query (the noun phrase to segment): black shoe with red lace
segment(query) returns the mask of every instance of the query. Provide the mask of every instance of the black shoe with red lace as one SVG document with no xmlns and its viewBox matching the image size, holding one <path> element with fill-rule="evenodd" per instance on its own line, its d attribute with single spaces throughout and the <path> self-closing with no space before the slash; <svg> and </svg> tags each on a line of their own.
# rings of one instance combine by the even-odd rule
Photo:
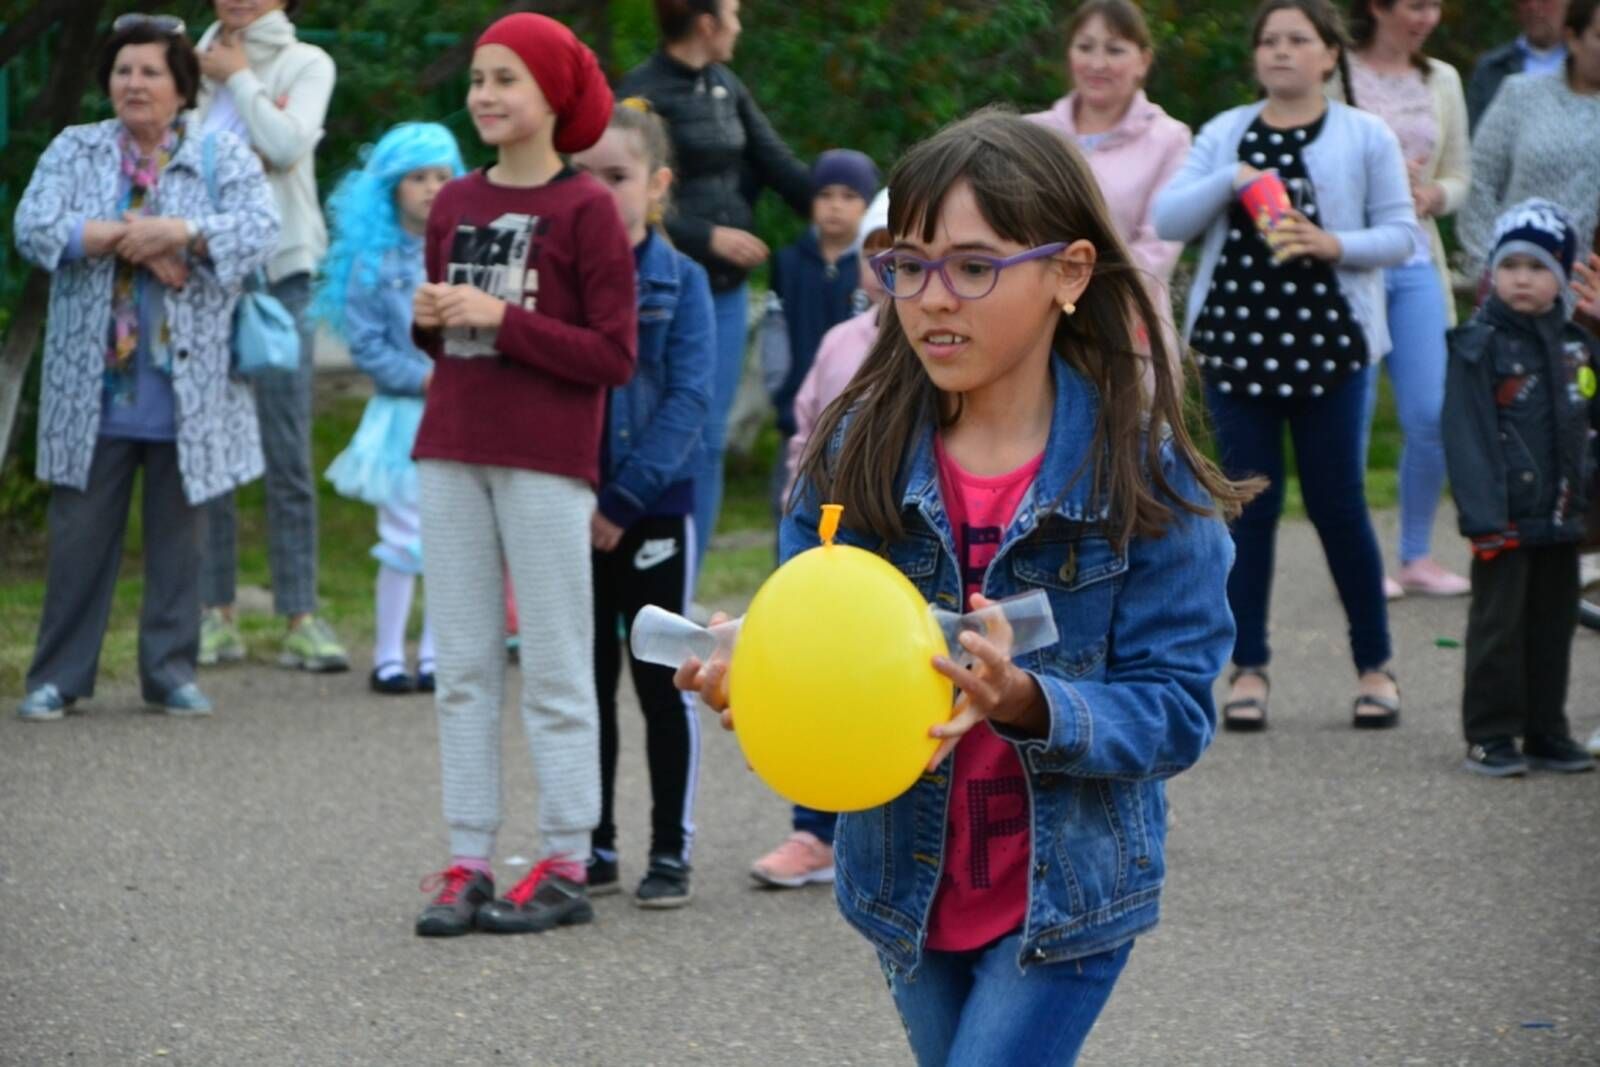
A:
<svg viewBox="0 0 1600 1067">
<path fill-rule="evenodd" d="M 423 879 L 420 887 L 423 892 L 436 892 L 436 896 L 417 919 L 415 929 L 418 936 L 443 937 L 464 935 L 473 929 L 475 917 L 484 906 L 494 900 L 494 887 L 492 878 L 488 873 L 463 866 L 454 866 Z"/>
<path fill-rule="evenodd" d="M 557 872 L 575 865 L 564 856 L 555 856 L 540 862 L 504 898 L 485 905 L 477 913 L 476 922 L 479 929 L 496 933 L 535 933 L 547 931 L 557 926 L 590 923 L 593 918 L 593 910 L 585 884 Z"/>
</svg>

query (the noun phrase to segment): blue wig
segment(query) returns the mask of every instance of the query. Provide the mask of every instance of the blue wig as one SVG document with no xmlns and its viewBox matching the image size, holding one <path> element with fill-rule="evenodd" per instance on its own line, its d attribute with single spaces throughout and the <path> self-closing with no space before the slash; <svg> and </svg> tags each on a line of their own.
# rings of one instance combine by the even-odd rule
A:
<svg viewBox="0 0 1600 1067">
<path fill-rule="evenodd" d="M 344 307 L 352 280 L 359 284 L 375 284 L 383 255 L 406 240 L 395 200 L 395 188 L 408 173 L 424 167 L 447 167 L 455 178 L 465 171 L 456 141 L 447 128 L 440 124 L 409 122 L 393 127 L 375 144 L 362 148 L 363 167 L 346 174 L 328 200 L 327 207 L 334 234 L 314 299 L 311 313 L 342 336 L 345 328 Z"/>
</svg>

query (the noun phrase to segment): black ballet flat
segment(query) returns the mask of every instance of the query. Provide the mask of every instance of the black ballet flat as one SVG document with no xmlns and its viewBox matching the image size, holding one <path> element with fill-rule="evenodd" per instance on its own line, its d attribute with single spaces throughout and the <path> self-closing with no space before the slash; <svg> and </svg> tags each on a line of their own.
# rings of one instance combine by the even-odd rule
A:
<svg viewBox="0 0 1600 1067">
<path fill-rule="evenodd" d="M 377 669 L 374 669 L 369 679 L 369 687 L 375 693 L 386 695 L 406 695 L 416 691 L 416 684 L 410 675 L 404 672 L 393 674 L 386 677 L 380 677 Z"/>
</svg>

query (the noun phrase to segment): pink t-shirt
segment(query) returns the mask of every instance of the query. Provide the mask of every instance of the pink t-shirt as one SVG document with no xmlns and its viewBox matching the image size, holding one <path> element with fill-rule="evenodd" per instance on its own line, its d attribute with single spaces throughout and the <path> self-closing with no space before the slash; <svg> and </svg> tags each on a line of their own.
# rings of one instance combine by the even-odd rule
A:
<svg viewBox="0 0 1600 1067">
<path fill-rule="evenodd" d="M 1022 926 L 1027 911 L 1031 841 L 1031 811 L 1023 767 L 1012 745 L 998 736 L 985 722 L 960 740 L 948 766 L 953 777 L 943 874 L 933 904 L 926 947 L 940 951 L 965 951 L 982 947 Z M 964 607 L 974 592 L 981 592 L 984 573 L 998 552 L 1002 538 L 1041 465 L 1043 454 L 1016 470 L 994 477 L 977 477 L 960 468 L 935 439 L 941 493 L 955 538 L 963 575 Z"/>
</svg>

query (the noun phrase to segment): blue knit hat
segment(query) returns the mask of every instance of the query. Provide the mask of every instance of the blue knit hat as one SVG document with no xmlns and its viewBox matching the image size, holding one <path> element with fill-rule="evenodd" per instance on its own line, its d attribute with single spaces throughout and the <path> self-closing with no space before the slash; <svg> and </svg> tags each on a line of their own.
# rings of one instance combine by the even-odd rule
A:
<svg viewBox="0 0 1600 1067">
<path fill-rule="evenodd" d="M 870 201 L 881 184 L 880 172 L 872 160 L 862 152 L 846 149 L 833 149 L 823 153 L 818 157 L 811 170 L 812 195 L 816 196 L 824 188 L 830 185 L 843 185 L 858 193 L 863 200 Z"/>
<path fill-rule="evenodd" d="M 1533 198 L 1518 203 L 1501 214 L 1497 220 L 1494 234 L 1495 242 L 1490 264 L 1491 271 L 1504 259 L 1515 254 L 1524 254 L 1535 258 L 1555 274 L 1565 289 L 1576 258 L 1577 243 L 1571 219 L 1560 206 L 1548 200 Z"/>
</svg>

